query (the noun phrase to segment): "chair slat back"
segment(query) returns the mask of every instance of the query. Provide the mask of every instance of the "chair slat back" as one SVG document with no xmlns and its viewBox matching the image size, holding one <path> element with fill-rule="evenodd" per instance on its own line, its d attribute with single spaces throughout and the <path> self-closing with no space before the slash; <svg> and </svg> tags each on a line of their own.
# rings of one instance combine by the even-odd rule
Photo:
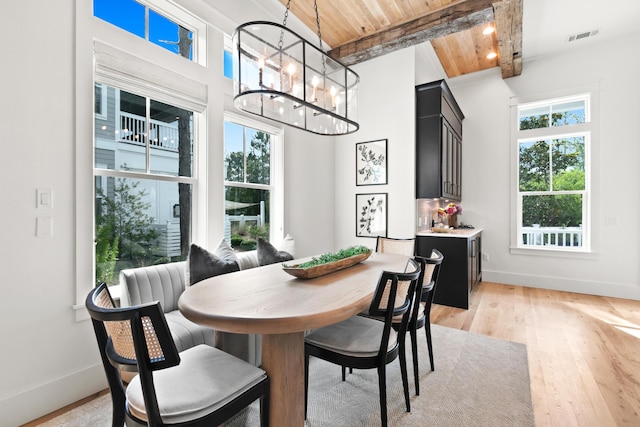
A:
<svg viewBox="0 0 640 427">
<path fill-rule="evenodd" d="M 392 346 L 396 352 L 400 345 L 404 345 L 404 340 L 411 314 L 410 310 L 416 298 L 416 290 L 421 271 L 419 265 L 415 260 L 410 258 L 408 263 L 407 272 L 393 272 L 383 271 L 378 282 L 369 310 L 369 314 L 376 317 L 384 317 L 384 324 L 378 356 L 383 361 Z M 395 318 L 401 318 L 400 322 L 392 344 L 390 340 L 392 326 Z"/>
<path fill-rule="evenodd" d="M 413 299 L 413 295 L 420 273 L 420 267 L 418 263 L 410 258 L 404 273 L 397 273 L 384 271 L 381 276 L 376 289 L 369 311 L 370 314 L 376 316 L 385 316 L 390 312 L 391 317 L 404 314 L 409 308 Z M 390 305 L 394 310 L 389 310 Z"/>
<path fill-rule="evenodd" d="M 444 257 L 442 253 L 436 249 L 433 249 L 430 257 L 422 257 L 416 256 L 416 258 L 423 267 L 424 276 L 421 279 L 422 296 L 426 297 L 428 293 L 434 294 L 432 293 L 437 283 L 439 273 Z"/>
<path fill-rule="evenodd" d="M 159 302 L 124 308 L 116 308 L 107 286 L 103 284 L 92 291 L 87 298 L 86 306 L 93 319 L 102 322 L 108 336 L 107 349 L 107 354 L 113 363 L 129 365 L 141 362 L 145 362 L 150 370 L 155 370 L 177 365 L 179 361 L 178 353 L 170 333 Z M 144 336 L 144 345 L 138 348 L 146 348 L 145 361 L 139 361 L 136 351 L 132 325 L 141 329 Z"/>
<path fill-rule="evenodd" d="M 415 303 L 412 311 L 411 322 L 415 324 L 417 322 L 420 305 L 420 301 L 424 302 L 424 316 L 430 316 L 431 306 L 435 293 L 435 289 L 437 284 L 439 273 L 444 256 L 440 251 L 433 249 L 430 258 L 417 256 L 414 258 L 421 266 L 422 272 L 418 282 L 417 292 L 421 299 Z"/>
<path fill-rule="evenodd" d="M 401 307 L 406 303 L 404 299 L 408 292 L 409 288 L 411 284 L 411 280 L 398 280 L 398 284 L 396 292 L 396 296 L 394 304 L 394 308 L 397 309 Z M 385 310 L 388 306 L 389 296 L 391 289 L 391 280 L 387 280 L 385 287 L 380 300 L 380 308 Z M 404 273 L 409 273 L 414 272 L 418 268 L 417 264 L 411 262 L 407 262 Z"/>
<path fill-rule="evenodd" d="M 415 250 L 415 238 L 405 239 L 378 237 L 376 244 L 376 252 L 385 253 L 389 253 L 407 256 L 408 257 L 413 257 Z"/>
<path fill-rule="evenodd" d="M 403 239 L 382 237 L 378 236 L 376 244 L 376 252 L 383 253 L 387 253 L 401 255 L 409 257 L 413 257 L 415 248 L 415 238 Z M 406 294 L 410 284 L 410 281 L 399 281 L 397 291 L 400 298 L 396 297 L 395 304 L 395 308 L 401 307 L 404 303 L 402 296 Z M 385 288 L 384 294 L 381 299 L 381 307 L 386 309 L 388 302 L 390 286 L 390 281 Z M 408 263 L 404 272 L 410 272 L 406 269 L 410 268 Z"/>
</svg>

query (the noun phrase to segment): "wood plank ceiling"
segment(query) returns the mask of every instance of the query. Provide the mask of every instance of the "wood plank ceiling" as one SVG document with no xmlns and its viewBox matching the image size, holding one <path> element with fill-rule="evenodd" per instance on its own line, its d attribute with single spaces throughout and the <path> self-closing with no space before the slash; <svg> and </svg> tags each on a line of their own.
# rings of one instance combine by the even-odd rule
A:
<svg viewBox="0 0 640 427">
<path fill-rule="evenodd" d="M 522 66 L 521 46 L 522 42 L 522 0 L 317 0 L 322 40 L 331 47 L 330 55 L 348 65 L 352 65 L 409 46 L 430 41 L 448 77 L 452 77 L 500 66 L 503 78 L 520 75 Z M 279 0 L 285 7 L 290 1 L 290 11 L 316 33 L 317 27 L 314 0 Z M 488 35 L 483 33 L 487 27 L 494 28 L 494 32 Z M 494 58 L 486 57 L 491 52 L 498 55 Z"/>
</svg>

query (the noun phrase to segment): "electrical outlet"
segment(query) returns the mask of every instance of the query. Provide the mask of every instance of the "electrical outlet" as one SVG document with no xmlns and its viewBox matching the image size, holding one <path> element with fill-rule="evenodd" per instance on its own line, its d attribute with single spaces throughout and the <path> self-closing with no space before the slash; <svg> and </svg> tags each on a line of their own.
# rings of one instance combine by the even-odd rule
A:
<svg viewBox="0 0 640 427">
<path fill-rule="evenodd" d="M 52 222 L 52 217 L 37 217 L 36 232 L 36 237 L 52 237 L 53 233 Z"/>
<path fill-rule="evenodd" d="M 490 255 L 488 253 L 484 252 L 482 252 L 482 260 L 485 261 L 489 262 L 490 260 Z"/>
</svg>

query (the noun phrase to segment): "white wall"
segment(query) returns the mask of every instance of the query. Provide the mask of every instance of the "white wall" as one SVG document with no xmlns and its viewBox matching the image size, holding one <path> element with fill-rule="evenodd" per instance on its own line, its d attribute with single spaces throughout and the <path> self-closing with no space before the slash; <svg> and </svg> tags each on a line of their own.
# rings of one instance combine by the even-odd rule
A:
<svg viewBox="0 0 640 427">
<path fill-rule="evenodd" d="M 627 55 L 640 43 L 640 33 L 622 40 L 594 45 L 557 55 L 539 58 L 524 63 L 522 76 L 502 80 L 498 68 L 448 80 L 449 85 L 465 116 L 463 135 L 463 221 L 483 228 L 483 252 L 489 255 L 489 261 L 483 264 L 484 280 L 512 284 L 627 298 L 640 299 L 639 270 L 637 260 L 640 256 L 638 221 L 640 173 L 637 164 L 640 154 L 639 142 L 640 90 L 640 61 L 633 55 Z M 593 195 L 594 255 L 587 258 L 517 255 L 510 252 L 511 196 L 512 173 L 509 106 L 512 97 L 534 96 L 543 99 L 559 91 L 586 86 L 600 86 L 600 121 L 599 150 L 595 152 L 592 165 L 594 170 Z M 618 222 L 614 226 L 611 218 Z"/>
<path fill-rule="evenodd" d="M 0 211 L 0 267 L 3 273 L 2 300 L 0 314 L 0 338 L 2 342 L 2 361 L 0 369 L 0 425 L 16 425 L 40 414 L 48 401 L 60 403 L 59 395 L 68 390 L 71 397 L 80 398 L 96 390 L 96 384 L 104 381 L 99 371 L 90 369 L 97 361 L 95 339 L 89 322 L 76 323 L 72 306 L 75 302 L 75 186 L 74 93 L 75 87 L 74 64 L 74 1 L 43 2 L 31 1 L 4 4 L 0 20 L 0 34 L 4 40 L 17 38 L 21 41 L 5 45 L 0 82 L 0 118 L 4 135 L 0 160 L 0 182 L 3 207 Z M 35 238 L 36 216 L 50 216 L 53 221 L 53 238 Z M 36 188 L 50 188 L 53 192 L 53 209 L 36 209 Z M 86 370 L 82 379 L 76 374 Z"/>
<path fill-rule="evenodd" d="M 91 234 L 91 221 L 76 212 L 91 211 L 92 196 L 78 199 L 77 194 L 92 194 L 91 160 L 81 171 L 76 171 L 76 158 L 82 163 L 87 150 L 79 157 L 76 142 L 76 121 L 92 119 L 91 41 L 80 42 L 80 48 L 89 50 L 76 57 L 76 0 L 43 1 L 25 0 L 4 4 L 0 16 L 0 34 L 3 40 L 20 40 L 5 45 L 0 78 L 0 120 L 4 136 L 0 158 L 0 188 L 3 202 L 0 212 L 0 265 L 3 275 L 0 321 L 1 358 L 0 371 L 0 426 L 17 426 L 106 388 L 106 382 L 90 320 L 76 321 L 76 290 L 78 286 L 76 275 L 91 277 L 90 265 L 76 265 L 76 251 L 91 251 L 92 243 L 76 237 Z M 285 134 L 285 232 L 294 235 L 300 257 L 333 249 L 333 179 L 334 140 L 286 129 Z M 202 192 L 208 205 L 200 209 L 207 214 L 209 226 L 198 234 L 211 244 L 222 238 L 222 174 L 213 169 Z M 205 158 L 209 163 L 222 165 L 223 97 L 219 85 L 211 84 L 209 96 L 210 103 L 207 113 L 209 138 Z M 210 22 L 210 64 L 220 67 L 222 39 L 217 26 Z M 53 217 L 53 238 L 35 238 L 36 216 Z M 50 188 L 53 192 L 53 209 L 36 209 L 36 188 Z M 88 105 L 76 105 L 76 98 L 88 100 Z M 75 61 L 89 60 L 76 69 Z M 198 3 L 204 15 L 210 10 Z M 90 135 L 81 143 L 91 144 Z M 76 202 L 87 206 L 76 210 Z M 76 87 L 89 89 L 78 94 Z"/>
<path fill-rule="evenodd" d="M 285 218 L 285 233 L 290 233 L 296 241 L 296 257 L 306 257 L 334 250 L 334 238 L 333 234 L 335 205 L 334 200 L 334 141 L 333 137 L 320 136 L 289 127 L 285 127 Z"/>
<path fill-rule="evenodd" d="M 358 121 L 361 127 L 356 133 L 336 138 L 335 163 L 335 239 L 336 249 L 359 244 L 375 248 L 375 239 L 356 237 L 355 193 L 388 193 L 388 236 L 402 238 L 412 237 L 415 232 L 414 224 L 415 210 L 415 186 L 414 171 L 415 167 L 414 70 L 415 66 L 414 49 L 408 48 L 362 63 L 352 67 L 360 75 L 360 83 L 358 93 Z M 388 164 L 388 185 L 356 186 L 356 156 L 355 143 L 387 138 Z"/>
</svg>

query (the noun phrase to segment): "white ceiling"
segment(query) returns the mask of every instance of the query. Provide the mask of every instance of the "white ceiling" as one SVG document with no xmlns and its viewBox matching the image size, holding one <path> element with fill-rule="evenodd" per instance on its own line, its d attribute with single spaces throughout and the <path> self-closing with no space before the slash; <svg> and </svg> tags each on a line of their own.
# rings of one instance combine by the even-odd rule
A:
<svg viewBox="0 0 640 427">
<path fill-rule="evenodd" d="M 599 43 L 606 40 L 611 40 L 640 31 L 640 0 L 524 0 L 523 7 L 523 57 L 525 61 L 541 56 L 558 52 L 592 43 Z M 592 38 L 588 38 L 569 43 L 566 38 L 572 34 L 585 32 L 598 29 L 599 34 Z"/>
</svg>

